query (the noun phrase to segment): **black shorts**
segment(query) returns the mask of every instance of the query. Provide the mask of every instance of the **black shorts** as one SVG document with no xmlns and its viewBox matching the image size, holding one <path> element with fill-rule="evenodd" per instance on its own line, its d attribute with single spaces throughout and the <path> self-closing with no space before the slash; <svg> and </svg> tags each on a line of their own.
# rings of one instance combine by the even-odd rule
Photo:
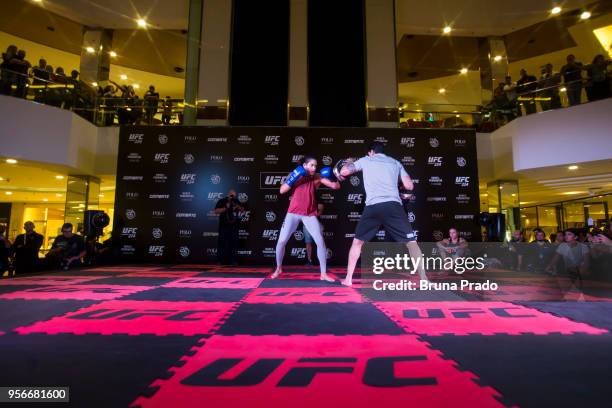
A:
<svg viewBox="0 0 612 408">
<path fill-rule="evenodd" d="M 361 216 L 355 232 L 355 238 L 364 241 L 368 241 L 372 240 L 382 226 L 390 237 L 397 242 L 403 242 L 416 241 L 416 235 L 413 231 L 407 215 L 402 205 L 396 202 L 390 201 L 366 206 Z"/>
</svg>

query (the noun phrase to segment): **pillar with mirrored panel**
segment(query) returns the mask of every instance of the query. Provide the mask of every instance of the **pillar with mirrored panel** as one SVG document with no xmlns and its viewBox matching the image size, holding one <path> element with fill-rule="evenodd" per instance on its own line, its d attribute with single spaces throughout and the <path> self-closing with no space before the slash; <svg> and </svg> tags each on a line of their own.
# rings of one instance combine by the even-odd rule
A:
<svg viewBox="0 0 612 408">
<path fill-rule="evenodd" d="M 76 175 L 70 175 L 67 179 L 67 184 L 65 210 L 64 222 L 72 223 L 74 227 L 74 231 L 79 233 L 83 232 L 84 214 L 85 210 L 97 209 L 99 204 L 100 184 L 100 179 L 92 176 Z"/>
</svg>

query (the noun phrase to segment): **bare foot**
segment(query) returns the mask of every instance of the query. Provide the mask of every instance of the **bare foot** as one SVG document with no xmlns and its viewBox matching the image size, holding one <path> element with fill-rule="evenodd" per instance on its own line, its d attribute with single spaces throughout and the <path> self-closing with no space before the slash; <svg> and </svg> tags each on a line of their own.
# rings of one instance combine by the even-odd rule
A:
<svg viewBox="0 0 612 408">
<path fill-rule="evenodd" d="M 352 282 L 351 281 L 343 280 L 342 279 L 341 284 L 345 286 L 350 287 L 352 286 Z"/>
<path fill-rule="evenodd" d="M 274 279 L 278 278 L 278 277 L 282 272 L 282 270 L 278 269 L 270 276 L 270 279 Z"/>
<path fill-rule="evenodd" d="M 320 280 L 330 282 L 335 282 L 335 279 L 334 279 L 326 274 L 321 274 L 320 279 Z"/>
</svg>

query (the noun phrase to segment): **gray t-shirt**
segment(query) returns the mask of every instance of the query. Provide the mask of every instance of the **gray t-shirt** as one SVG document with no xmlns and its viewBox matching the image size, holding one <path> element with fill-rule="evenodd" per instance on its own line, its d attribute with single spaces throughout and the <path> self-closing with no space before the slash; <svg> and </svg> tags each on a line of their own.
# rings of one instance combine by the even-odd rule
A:
<svg viewBox="0 0 612 408">
<path fill-rule="evenodd" d="M 404 177 L 408 175 L 401 163 L 385 154 L 380 153 L 372 156 L 366 156 L 354 162 L 356 170 L 363 172 L 364 187 L 366 194 L 366 206 L 372 205 L 384 202 L 395 202 L 402 203 L 399 194 L 398 183 L 399 177 Z"/>
<path fill-rule="evenodd" d="M 571 268 L 578 267 L 584 262 L 585 258 L 589 252 L 588 246 L 584 244 L 579 242 L 575 246 L 571 246 L 567 243 L 561 243 L 558 248 L 556 252 L 562 256 L 564 260 L 566 268 Z"/>
</svg>

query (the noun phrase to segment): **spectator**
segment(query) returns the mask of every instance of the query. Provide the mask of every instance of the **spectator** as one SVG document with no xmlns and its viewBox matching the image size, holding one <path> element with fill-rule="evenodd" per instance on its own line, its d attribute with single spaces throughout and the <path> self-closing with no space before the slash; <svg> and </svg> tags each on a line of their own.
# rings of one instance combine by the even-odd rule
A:
<svg viewBox="0 0 612 408">
<path fill-rule="evenodd" d="M 440 256 L 445 260 L 448 258 L 456 258 L 463 257 L 468 255 L 468 243 L 464 238 L 460 237 L 458 232 L 456 228 L 452 227 L 449 230 L 449 238 L 443 239 L 436 244 L 439 251 Z"/>
<path fill-rule="evenodd" d="M 0 277 L 4 276 L 4 272 L 8 269 L 9 263 L 9 257 L 11 248 L 11 244 L 9 240 L 5 235 L 6 228 L 4 225 L 0 225 Z"/>
<path fill-rule="evenodd" d="M 517 109 L 517 98 L 516 85 L 512 81 L 511 76 L 506 76 L 504 84 L 503 89 L 506 94 L 506 98 L 507 98 L 509 106 L 512 110 L 514 115 L 513 115 L 512 119 L 518 115 L 519 117 L 521 114 L 520 109 Z"/>
<path fill-rule="evenodd" d="M 157 109 L 159 101 L 159 93 L 156 92 L 154 86 L 150 85 L 148 90 L 145 94 L 144 99 L 145 113 L 146 121 L 148 125 L 153 125 L 153 119 L 156 113 L 157 113 Z"/>
<path fill-rule="evenodd" d="M 522 269 L 525 252 L 525 240 L 523 234 L 521 230 L 516 230 L 512 232 L 512 236 L 508 244 L 508 248 L 510 253 L 510 267 L 518 270 Z"/>
<path fill-rule="evenodd" d="M 607 68 L 612 62 L 610 59 L 606 60 L 603 55 L 600 54 L 595 56 L 591 64 L 587 68 L 587 73 L 589 81 L 587 88 L 587 96 L 589 101 L 594 101 L 612 97 L 612 90 L 610 86 L 610 77 L 609 79 Z"/>
<path fill-rule="evenodd" d="M 556 232 L 558 233 L 551 234 L 551 243 L 556 246 L 558 246 L 562 243 L 565 242 L 564 235 L 565 234 L 561 231 Z"/>
<path fill-rule="evenodd" d="M 561 107 L 559 92 L 559 87 L 561 80 L 560 74 L 554 73 L 552 64 L 548 63 L 542 68 L 540 80 L 538 86 L 542 90 L 538 93 L 540 97 L 547 99 L 541 101 L 541 106 L 543 111 L 553 109 L 557 109 Z"/>
<path fill-rule="evenodd" d="M 226 198 L 219 199 L 215 206 L 215 213 L 219 215 L 219 230 L 217 255 L 219 264 L 232 265 L 237 265 L 237 257 L 238 237 L 240 218 L 240 213 L 245 209 L 237 199 L 236 190 L 230 189 Z"/>
<path fill-rule="evenodd" d="M 70 223 L 64 223 L 61 229 L 62 233 L 55 238 L 51 249 L 46 255 L 48 266 L 52 269 L 62 268 L 66 270 L 73 266 L 77 266 L 81 265 L 81 259 L 86 253 L 85 243 L 83 237 L 73 233 L 73 225 Z"/>
<path fill-rule="evenodd" d="M 16 55 L 17 55 L 18 49 L 15 45 L 11 45 L 7 47 L 6 52 L 2 54 L 2 62 L 0 65 L 1 72 L 0 81 L 0 93 L 6 95 L 12 95 L 12 85 L 16 83 L 16 74 L 11 69 L 11 62 Z"/>
<path fill-rule="evenodd" d="M 39 266 L 38 258 L 38 254 L 43 242 L 43 236 L 35 232 L 35 224 L 30 221 L 26 221 L 23 226 L 25 233 L 18 235 L 15 240 L 12 246 L 15 258 L 15 271 L 17 274 L 33 272 L 37 270 Z"/>
<path fill-rule="evenodd" d="M 79 79 L 78 78 L 80 73 L 76 70 L 72 70 L 70 77 L 67 77 L 66 80 L 67 84 L 71 86 L 71 89 L 67 89 L 67 95 L 64 106 L 66 109 L 70 109 L 74 107 L 81 108 L 83 107 L 83 96 L 81 93 L 81 88 Z"/>
<path fill-rule="evenodd" d="M 580 104 L 581 100 L 582 84 L 582 73 L 583 67 L 582 63 L 576 62 L 574 54 L 571 54 L 566 57 L 567 64 L 561 68 L 561 74 L 564 80 L 564 85 L 566 89 L 566 93 L 569 101 L 569 105 L 572 106 Z"/>
<path fill-rule="evenodd" d="M 49 79 L 49 74 L 46 70 L 47 62 L 45 59 L 41 58 L 38 65 L 32 68 L 32 72 L 34 77 L 33 84 L 36 85 L 45 85 Z"/>
<path fill-rule="evenodd" d="M 537 272 L 543 272 L 548 265 L 552 256 L 554 256 L 555 249 L 552 245 L 546 238 L 544 231 L 538 228 L 534 230 L 535 240 L 529 244 L 529 252 L 528 269 Z"/>
<path fill-rule="evenodd" d="M 526 113 L 528 115 L 536 112 L 536 107 L 534 99 L 533 99 L 535 95 L 533 91 L 535 91 L 537 87 L 537 78 L 532 75 L 528 75 L 525 69 L 521 69 L 520 73 L 521 77 L 517 82 L 517 92 L 522 98 Z"/>
<path fill-rule="evenodd" d="M 108 85 L 104 88 L 103 95 L 104 115 L 104 120 L 105 126 L 110 126 L 114 124 L 115 113 L 114 108 L 117 104 L 116 105 L 117 100 L 115 98 L 115 94 L 116 90 L 112 85 Z"/>
<path fill-rule="evenodd" d="M 170 123 L 172 115 L 172 102 L 170 98 L 170 96 L 166 96 L 166 97 L 163 102 L 162 124 L 166 125 L 170 125 Z"/>
<path fill-rule="evenodd" d="M 579 279 L 587 273 L 589 261 L 589 247 L 583 243 L 578 242 L 577 238 L 578 236 L 575 230 L 569 229 L 564 231 L 565 242 L 558 246 L 555 254 L 547 266 L 546 271 L 556 275 L 559 273 L 553 269 L 559 258 L 563 259 L 565 270 L 572 280 Z"/>
<path fill-rule="evenodd" d="M 314 240 L 313 238 L 305 226 L 303 226 L 303 231 L 306 250 L 307 256 L 307 260 L 306 265 L 311 266 L 313 265 L 312 255 L 313 251 L 313 246 Z M 324 209 L 324 204 L 320 203 L 317 206 L 317 218 L 323 213 Z M 323 228 L 324 230 L 323 224 L 319 221 L 319 226 L 322 234 Z"/>
<path fill-rule="evenodd" d="M 18 50 L 17 55 L 12 58 L 9 63 L 9 70 L 10 70 L 16 73 L 16 88 L 14 96 L 22 98 L 25 98 L 27 91 L 28 77 L 28 73 L 32 65 L 25 58 L 26 54 L 26 50 Z"/>
</svg>

